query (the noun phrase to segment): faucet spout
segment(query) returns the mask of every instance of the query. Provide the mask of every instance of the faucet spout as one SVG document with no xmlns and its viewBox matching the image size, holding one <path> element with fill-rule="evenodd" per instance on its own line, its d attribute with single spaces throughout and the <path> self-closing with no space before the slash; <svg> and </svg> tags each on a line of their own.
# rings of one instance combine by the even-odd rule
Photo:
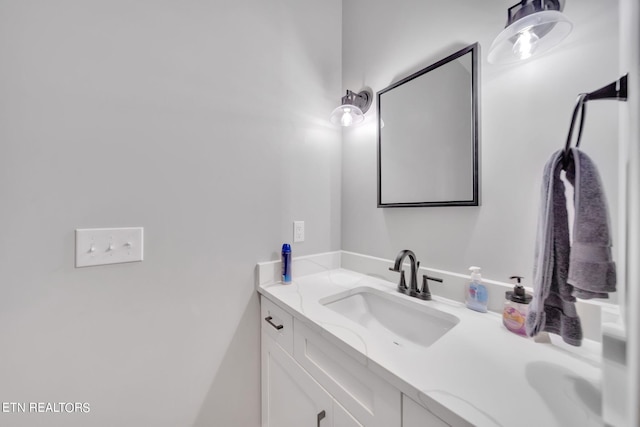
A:
<svg viewBox="0 0 640 427">
<path fill-rule="evenodd" d="M 398 254 L 395 260 L 394 267 L 388 269 L 391 271 L 399 272 L 401 275 L 398 287 L 398 292 L 405 293 L 414 296 L 418 295 L 417 277 L 417 273 L 420 263 L 416 261 L 416 257 L 413 251 L 409 250 L 401 250 Z M 408 255 L 411 265 L 411 276 L 410 287 L 407 289 L 404 273 L 402 267 L 404 260 Z"/>
</svg>

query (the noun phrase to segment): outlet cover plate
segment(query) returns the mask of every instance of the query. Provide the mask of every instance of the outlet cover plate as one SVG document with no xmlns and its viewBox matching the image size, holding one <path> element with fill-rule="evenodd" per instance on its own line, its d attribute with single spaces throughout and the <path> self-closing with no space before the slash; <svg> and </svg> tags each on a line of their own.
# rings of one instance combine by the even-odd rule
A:
<svg viewBox="0 0 640 427">
<path fill-rule="evenodd" d="M 294 243 L 297 242 L 304 242 L 305 238 L 305 226 L 304 221 L 294 221 L 294 240 L 293 238 Z"/>
</svg>

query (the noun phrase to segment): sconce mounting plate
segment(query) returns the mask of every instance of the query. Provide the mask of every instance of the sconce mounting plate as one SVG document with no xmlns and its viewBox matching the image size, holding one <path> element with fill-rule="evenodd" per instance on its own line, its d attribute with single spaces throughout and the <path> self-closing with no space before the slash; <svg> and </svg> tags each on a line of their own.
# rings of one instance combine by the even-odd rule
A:
<svg viewBox="0 0 640 427">
<path fill-rule="evenodd" d="M 348 90 L 346 95 L 342 99 L 342 105 L 348 104 L 353 105 L 357 107 L 361 110 L 363 114 L 366 113 L 371 105 L 373 98 L 372 92 L 368 89 L 365 89 L 360 92 L 356 94 L 355 92 Z"/>
</svg>

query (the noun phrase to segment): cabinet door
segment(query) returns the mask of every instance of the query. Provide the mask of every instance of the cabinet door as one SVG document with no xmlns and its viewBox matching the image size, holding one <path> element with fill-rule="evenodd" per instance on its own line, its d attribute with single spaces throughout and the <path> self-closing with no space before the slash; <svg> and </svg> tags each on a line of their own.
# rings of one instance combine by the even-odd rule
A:
<svg viewBox="0 0 640 427">
<path fill-rule="evenodd" d="M 262 332 L 262 427 L 333 427 L 333 400 L 329 394 L 266 334 Z M 345 427 L 350 427 L 354 424 L 345 424 Z"/>
<path fill-rule="evenodd" d="M 334 427 L 364 427 L 336 401 L 334 399 Z"/>
<path fill-rule="evenodd" d="M 375 375 L 362 363 L 341 350 L 302 322 L 294 318 L 294 358 L 342 407 L 362 425 L 368 427 L 401 427 L 401 392 Z M 337 412 L 335 416 L 337 422 Z"/>
<path fill-rule="evenodd" d="M 403 411 L 402 418 L 403 420 L 402 427 L 448 427 L 450 426 L 428 410 L 421 406 L 405 395 L 402 395 L 402 401 Z"/>
</svg>

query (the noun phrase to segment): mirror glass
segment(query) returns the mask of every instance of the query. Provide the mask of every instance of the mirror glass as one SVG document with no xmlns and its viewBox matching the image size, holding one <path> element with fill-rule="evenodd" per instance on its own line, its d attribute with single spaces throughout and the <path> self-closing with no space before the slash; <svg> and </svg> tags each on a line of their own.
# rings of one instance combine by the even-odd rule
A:
<svg viewBox="0 0 640 427">
<path fill-rule="evenodd" d="M 478 47 L 477 42 L 397 82 L 377 93 L 378 119 L 378 207 L 451 206 L 478 206 L 478 138 L 477 53 Z"/>
</svg>

